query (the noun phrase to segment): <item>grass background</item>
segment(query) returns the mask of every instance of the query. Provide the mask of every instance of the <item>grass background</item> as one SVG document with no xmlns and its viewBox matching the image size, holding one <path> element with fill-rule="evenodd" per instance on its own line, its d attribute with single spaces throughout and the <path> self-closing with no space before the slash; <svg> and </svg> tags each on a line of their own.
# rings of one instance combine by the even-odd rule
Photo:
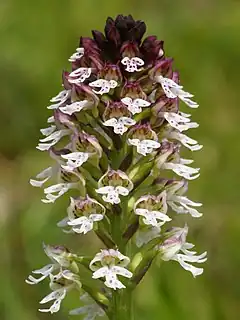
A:
<svg viewBox="0 0 240 320">
<path fill-rule="evenodd" d="M 205 265 L 205 275 L 195 279 L 174 262 L 165 263 L 161 268 L 154 266 L 139 288 L 135 298 L 137 320 L 151 319 L 184 320 L 239 320 L 240 282 L 239 272 L 240 266 L 239 244 L 240 240 L 239 194 L 240 186 L 240 168 L 239 164 L 240 148 L 239 74 L 240 40 L 240 2 L 236 0 L 150 0 L 146 1 L 132 0 L 113 1 L 107 0 L 43 0 L 39 1 L 21 0 L 0 0 L 0 72 L 1 76 L 0 95 L 0 282 L 0 320 L 21 320 L 68 319 L 67 310 L 78 306 L 78 296 L 66 299 L 60 313 L 52 316 L 38 313 L 38 301 L 48 292 L 47 283 L 33 287 L 25 285 L 24 280 L 31 270 L 48 262 L 41 249 L 41 242 L 52 243 L 64 243 L 82 252 L 87 244 L 93 247 L 95 239 L 65 236 L 54 224 L 64 216 L 67 198 L 61 199 L 53 206 L 40 203 L 41 191 L 29 186 L 28 180 L 48 164 L 48 156 L 35 149 L 39 136 L 39 129 L 44 127 L 49 113 L 46 108 L 50 98 L 60 91 L 62 68 L 69 68 L 67 60 L 77 47 L 79 35 L 90 35 L 90 29 L 103 29 L 106 17 L 131 13 L 137 19 L 144 19 L 148 26 L 148 34 L 155 34 L 164 41 L 167 54 L 175 58 L 175 66 L 180 71 L 182 82 L 187 90 L 195 93 L 200 106 L 199 110 L 193 110 L 193 119 L 201 123 L 199 129 L 190 133 L 204 145 L 204 150 L 193 155 L 197 165 L 201 167 L 201 178 L 190 183 L 189 197 L 204 204 L 204 219 L 190 221 L 190 240 L 197 244 L 198 251 L 202 252 L 207 248 L 209 260 Z"/>
</svg>

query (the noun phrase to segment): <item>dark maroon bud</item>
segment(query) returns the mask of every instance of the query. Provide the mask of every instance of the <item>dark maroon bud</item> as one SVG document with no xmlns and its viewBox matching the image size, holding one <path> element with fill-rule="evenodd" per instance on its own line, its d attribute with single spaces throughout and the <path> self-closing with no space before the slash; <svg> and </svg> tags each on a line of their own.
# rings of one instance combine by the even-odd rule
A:
<svg viewBox="0 0 240 320">
<path fill-rule="evenodd" d="M 80 42 L 80 46 L 84 48 L 84 55 L 81 59 L 81 67 L 89 67 L 98 69 L 98 70 L 102 68 L 103 64 L 100 52 L 102 52 L 101 51 L 96 42 L 96 41 L 90 38 L 85 37 L 81 37 Z"/>
<path fill-rule="evenodd" d="M 141 52 L 145 59 L 145 63 L 153 63 L 159 58 L 161 58 L 164 54 L 163 50 L 163 46 L 164 42 L 162 41 L 157 40 L 157 37 L 155 36 L 149 36 L 144 40 L 140 49 Z"/>
<path fill-rule="evenodd" d="M 146 30 L 146 26 L 144 22 L 142 21 L 135 21 L 131 15 L 128 16 L 118 15 L 115 21 L 115 24 L 120 34 L 122 42 L 123 41 L 134 41 L 138 43 L 141 41 L 142 37 Z"/>
<path fill-rule="evenodd" d="M 97 44 L 93 39 L 85 37 L 81 37 L 80 40 L 80 46 L 84 48 L 84 53 L 85 55 L 89 54 L 93 54 L 97 52 L 98 52 L 99 54 L 100 50 L 97 45 Z"/>
<path fill-rule="evenodd" d="M 116 47 L 120 47 L 119 46 L 121 43 L 121 39 L 120 34 L 115 25 L 115 23 L 113 19 L 109 17 L 106 22 L 105 31 L 106 38 L 110 41 L 114 43 Z"/>
<path fill-rule="evenodd" d="M 103 33 L 96 30 L 93 30 L 92 33 L 93 37 L 99 48 L 101 48 L 103 50 L 106 46 L 107 41 Z"/>
<path fill-rule="evenodd" d="M 132 40 L 137 42 L 140 43 L 144 34 L 146 31 L 146 26 L 144 22 L 142 21 L 137 21 L 135 26 L 130 30 L 128 34 L 129 36 L 129 40 Z"/>
</svg>

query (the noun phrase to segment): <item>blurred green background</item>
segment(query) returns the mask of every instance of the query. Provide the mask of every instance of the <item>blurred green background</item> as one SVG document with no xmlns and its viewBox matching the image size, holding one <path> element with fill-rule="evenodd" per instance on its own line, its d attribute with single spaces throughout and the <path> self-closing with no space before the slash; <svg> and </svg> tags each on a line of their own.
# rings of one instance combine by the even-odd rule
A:
<svg viewBox="0 0 240 320">
<path fill-rule="evenodd" d="M 67 59 L 76 49 L 80 35 L 90 35 L 90 29 L 103 29 L 106 17 L 130 13 L 137 19 L 145 20 L 148 26 L 148 34 L 155 34 L 164 41 L 167 54 L 175 58 L 175 67 L 180 71 L 182 82 L 187 90 L 196 94 L 196 99 L 200 105 L 199 110 L 193 110 L 193 119 L 200 123 L 200 128 L 189 133 L 204 145 L 204 149 L 194 154 L 197 166 L 201 167 L 201 178 L 190 183 L 189 197 L 204 204 L 204 218 L 190 222 L 190 240 L 196 243 L 198 252 L 209 251 L 204 275 L 196 279 L 174 262 L 165 263 L 159 268 L 155 265 L 141 284 L 136 295 L 136 319 L 199 320 L 234 320 L 240 318 L 240 215 L 240 167 L 239 163 L 240 149 L 240 113 L 238 104 L 240 64 L 240 1 L 220 0 L 150 0 L 146 1 L 132 0 L 113 1 L 107 0 L 47 0 L 36 1 L 24 0 L 0 0 L 0 72 L 1 76 L 0 97 L 0 246 L 0 320 L 68 319 L 67 310 L 79 306 L 77 295 L 65 301 L 60 313 L 55 315 L 41 314 L 37 311 L 39 300 L 49 291 L 47 283 L 32 287 L 25 284 L 24 280 L 32 269 L 40 267 L 48 262 L 42 251 L 41 244 L 43 240 L 47 243 L 64 243 L 81 252 L 87 244 L 93 247 L 95 241 L 91 236 L 87 238 L 68 236 L 62 233 L 54 224 L 65 215 L 67 198 L 59 200 L 55 205 L 46 205 L 40 202 L 42 191 L 29 186 L 28 179 L 50 164 L 48 155 L 34 149 L 40 136 L 39 129 L 45 127 L 46 120 L 50 113 L 46 108 L 50 98 L 59 92 L 61 87 L 61 70 L 69 67 Z"/>
</svg>

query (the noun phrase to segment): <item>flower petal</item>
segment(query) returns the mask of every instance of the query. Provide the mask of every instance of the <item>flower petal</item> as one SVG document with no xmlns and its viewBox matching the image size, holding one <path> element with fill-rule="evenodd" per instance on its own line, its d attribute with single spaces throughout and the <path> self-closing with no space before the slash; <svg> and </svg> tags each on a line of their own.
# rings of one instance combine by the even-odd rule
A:
<svg viewBox="0 0 240 320">
<path fill-rule="evenodd" d="M 111 271 L 116 274 L 123 276 L 127 278 L 131 278 L 133 275 L 134 274 L 125 268 L 118 266 L 113 266 L 112 268 L 111 266 Z"/>
<path fill-rule="evenodd" d="M 65 296 L 66 294 L 66 290 L 62 288 L 60 289 L 59 289 L 55 291 L 53 291 L 45 297 L 38 303 L 43 304 L 44 304 L 50 301 L 57 299 L 57 300 L 60 299 L 62 300 Z"/>
<path fill-rule="evenodd" d="M 108 274 L 109 270 L 107 266 L 100 268 L 93 273 L 92 277 L 93 279 L 97 279 L 103 277 L 104 277 Z"/>
<path fill-rule="evenodd" d="M 186 262 L 180 259 L 176 259 L 174 258 L 171 260 L 176 260 L 184 269 L 191 272 L 194 277 L 195 277 L 202 274 L 204 270 L 202 269 L 204 268 L 198 268 L 194 266 L 193 266 Z"/>
<path fill-rule="evenodd" d="M 98 91 L 97 91 L 93 89 L 93 92 L 97 94 L 101 94 L 109 93 L 110 89 L 117 87 L 117 82 L 114 80 L 110 80 L 110 81 L 103 79 L 99 79 L 90 83 L 89 84 L 90 87 L 97 87 L 102 88 Z"/>
<path fill-rule="evenodd" d="M 117 278 L 115 274 L 110 273 L 106 275 L 106 281 L 104 283 L 106 286 L 115 290 L 117 289 L 121 289 L 126 288 Z"/>
<path fill-rule="evenodd" d="M 62 111 L 62 112 L 66 114 L 71 115 L 76 112 L 80 112 L 83 108 L 87 106 L 88 102 L 88 100 L 84 100 L 82 101 L 78 101 L 74 102 L 71 104 L 66 105 L 66 106 L 58 108 Z"/>
<path fill-rule="evenodd" d="M 84 55 L 84 48 L 77 48 L 75 53 L 71 55 L 69 59 L 67 60 L 70 62 L 74 62 L 79 59 Z"/>
<path fill-rule="evenodd" d="M 104 186 L 106 187 L 101 187 L 97 189 L 96 190 L 97 193 L 102 194 L 108 194 L 108 193 L 113 191 L 114 189 L 114 187 L 112 186 Z"/>
</svg>

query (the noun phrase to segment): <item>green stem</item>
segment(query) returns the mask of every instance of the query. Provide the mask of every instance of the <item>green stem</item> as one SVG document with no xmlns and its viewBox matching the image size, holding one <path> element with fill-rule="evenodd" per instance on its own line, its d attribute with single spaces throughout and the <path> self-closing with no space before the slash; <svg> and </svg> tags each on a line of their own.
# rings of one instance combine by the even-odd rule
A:
<svg viewBox="0 0 240 320">
<path fill-rule="evenodd" d="M 127 287 L 126 289 L 120 290 L 113 292 L 112 307 L 108 315 L 110 320 L 134 320 L 133 307 L 131 289 L 130 291 Z"/>
<path fill-rule="evenodd" d="M 108 316 L 110 320 L 133 320 L 134 318 L 133 309 L 132 292 L 131 288 L 127 286 L 128 279 L 122 277 L 121 281 L 125 284 L 126 288 L 114 291 L 112 289 L 112 295 L 111 304 L 108 311 Z M 118 247 L 121 253 L 125 254 L 129 257 L 131 257 L 131 253 L 132 247 L 131 240 L 127 244 L 123 239 L 123 229 L 124 219 L 127 214 L 127 201 L 123 202 L 121 208 L 121 213 L 119 214 L 113 213 L 112 226 L 113 224 L 112 233 L 113 239 L 115 240 Z"/>
</svg>

